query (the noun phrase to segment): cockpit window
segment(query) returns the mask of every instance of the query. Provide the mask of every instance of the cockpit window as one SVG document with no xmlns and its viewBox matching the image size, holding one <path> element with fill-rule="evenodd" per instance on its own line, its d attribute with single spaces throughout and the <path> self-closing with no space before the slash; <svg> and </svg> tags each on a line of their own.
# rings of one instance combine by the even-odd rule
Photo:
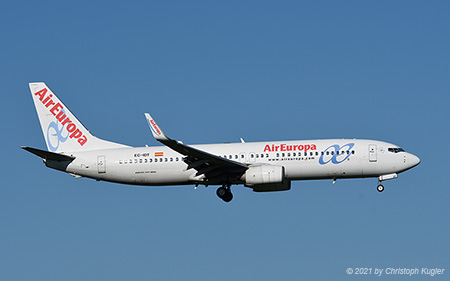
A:
<svg viewBox="0 0 450 281">
<path fill-rule="evenodd" d="M 389 153 L 390 152 L 397 153 L 401 152 L 405 152 L 406 151 L 402 148 L 396 147 L 398 148 L 388 148 Z"/>
</svg>

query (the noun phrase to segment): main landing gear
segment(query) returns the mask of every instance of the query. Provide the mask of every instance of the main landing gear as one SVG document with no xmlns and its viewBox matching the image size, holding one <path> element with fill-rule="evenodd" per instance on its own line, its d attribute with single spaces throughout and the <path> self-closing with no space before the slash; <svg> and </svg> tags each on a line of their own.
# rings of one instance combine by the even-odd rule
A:
<svg viewBox="0 0 450 281">
<path fill-rule="evenodd" d="M 218 197 L 222 199 L 222 200 L 226 202 L 230 202 L 233 198 L 233 195 L 231 191 L 230 185 L 225 185 L 217 189 L 216 193 Z"/>
</svg>

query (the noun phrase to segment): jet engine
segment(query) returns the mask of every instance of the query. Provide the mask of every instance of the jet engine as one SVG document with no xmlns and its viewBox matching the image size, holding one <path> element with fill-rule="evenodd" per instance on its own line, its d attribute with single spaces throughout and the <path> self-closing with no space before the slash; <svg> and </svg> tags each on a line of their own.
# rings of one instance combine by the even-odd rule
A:
<svg viewBox="0 0 450 281">
<path fill-rule="evenodd" d="M 242 178 L 246 186 L 253 188 L 253 190 L 258 192 L 271 191 L 275 191 L 290 190 L 290 181 L 285 179 L 285 169 L 283 166 L 269 165 L 259 165 L 257 166 L 251 166 L 245 173 Z"/>
</svg>

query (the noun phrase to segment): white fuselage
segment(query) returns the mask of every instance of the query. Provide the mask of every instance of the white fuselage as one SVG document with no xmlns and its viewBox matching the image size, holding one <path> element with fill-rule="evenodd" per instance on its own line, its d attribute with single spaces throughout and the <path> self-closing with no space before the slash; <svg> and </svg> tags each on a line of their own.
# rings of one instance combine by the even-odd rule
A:
<svg viewBox="0 0 450 281">
<path fill-rule="evenodd" d="M 328 179 L 376 177 L 402 172 L 416 166 L 421 161 L 415 155 L 402 151 L 393 151 L 397 146 L 389 143 L 371 140 L 347 139 L 331 139 L 327 140 L 311 140 L 289 141 L 195 145 L 191 147 L 237 162 L 245 163 L 251 167 L 264 164 L 284 166 L 286 179 L 293 180 Z M 221 184 L 213 182 L 209 183 L 196 176 L 197 170 L 190 168 L 183 160 L 184 156 L 165 146 L 119 148 L 77 152 L 72 154 L 76 159 L 66 166 L 62 166 L 59 162 L 47 161 L 47 166 L 68 172 L 76 176 L 82 176 L 100 180 L 128 184 L 156 186 L 161 185 L 204 184 Z"/>
</svg>

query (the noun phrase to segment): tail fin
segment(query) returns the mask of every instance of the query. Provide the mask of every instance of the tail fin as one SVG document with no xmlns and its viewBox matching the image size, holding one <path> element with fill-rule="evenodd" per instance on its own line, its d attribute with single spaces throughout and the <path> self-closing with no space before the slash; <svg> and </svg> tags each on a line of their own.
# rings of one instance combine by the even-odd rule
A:
<svg viewBox="0 0 450 281">
<path fill-rule="evenodd" d="M 127 146 L 99 139 L 93 136 L 59 99 L 43 82 L 29 83 L 32 96 L 39 119 L 48 150 L 54 152 L 72 152 L 99 149 L 126 147 Z"/>
</svg>

